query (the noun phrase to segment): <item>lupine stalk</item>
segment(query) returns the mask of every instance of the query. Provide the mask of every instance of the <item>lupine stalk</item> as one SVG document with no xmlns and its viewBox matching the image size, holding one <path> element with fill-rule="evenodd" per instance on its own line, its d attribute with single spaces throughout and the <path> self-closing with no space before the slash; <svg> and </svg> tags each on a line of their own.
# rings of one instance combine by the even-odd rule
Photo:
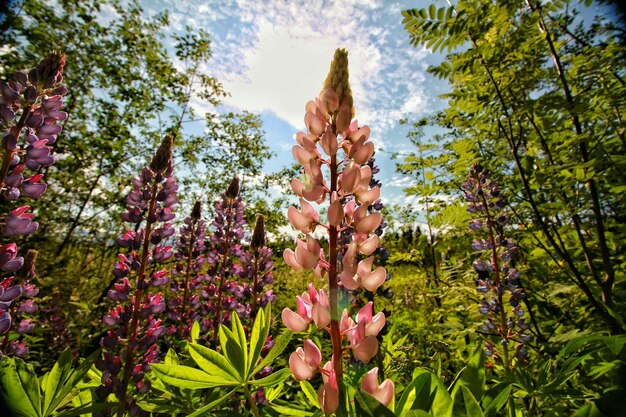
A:
<svg viewBox="0 0 626 417">
<path fill-rule="evenodd" d="M 310 379 L 319 369 L 325 382 L 318 391 L 319 400 L 326 416 L 340 408 L 345 409 L 345 390 L 343 386 L 343 339 L 347 340 L 355 358 L 367 364 L 378 352 L 377 336 L 385 323 L 384 313 L 373 314 L 373 303 L 369 302 L 359 310 L 355 320 L 350 318 L 346 309 L 340 310 L 340 300 L 345 292 L 363 289 L 374 292 L 384 283 L 387 274 L 382 266 L 372 270 L 374 259 L 372 255 L 379 243 L 378 235 L 372 233 L 378 229 L 382 221 L 380 213 L 371 210 L 371 205 L 380 199 L 380 187 L 371 187 L 372 169 L 368 164 L 374 152 L 373 143 L 368 141 L 370 132 L 367 126 L 358 127 L 357 120 L 351 121 L 354 114 L 353 101 L 348 79 L 347 51 L 339 49 L 335 53 L 329 74 L 319 97 L 307 104 L 305 119 L 308 133 L 299 132 L 296 137 L 298 144 L 293 149 L 293 156 L 304 166 L 304 180 L 292 180 L 292 189 L 300 198 L 301 211 L 291 206 L 288 215 L 291 224 L 306 236 L 306 241 L 298 240 L 295 250 L 287 249 L 284 253 L 285 262 L 294 270 L 313 270 L 318 277 L 328 276 L 328 293 L 309 284 L 309 290 L 297 298 L 297 313 L 287 308 L 282 311 L 283 323 L 293 331 L 305 331 L 311 322 L 330 333 L 333 358 L 322 367 L 320 350 L 311 340 L 305 340 L 304 348 L 298 348 L 290 357 L 290 367 L 296 379 Z M 393 396 L 393 382 L 387 381 L 378 387 L 376 374 L 363 383 L 364 389 L 388 405 Z M 319 225 L 327 231 L 329 245 L 327 262 L 324 252 L 312 234 Z M 317 212 L 309 202 L 322 203 L 329 202 L 327 224 L 320 222 Z M 327 182 L 321 168 L 324 164 L 328 167 L 329 177 Z M 318 145 L 327 157 L 323 158 Z M 386 395 L 379 395 L 381 389 Z"/>
<path fill-rule="evenodd" d="M 67 92 L 67 88 L 62 85 L 65 55 L 53 51 L 33 69 L 16 73 L 14 79 L 0 84 L 0 129 L 2 129 L 2 163 L 0 167 L 0 190 L 7 201 L 15 201 L 21 196 L 29 198 L 37 198 L 45 192 L 47 185 L 42 182 L 43 174 L 37 173 L 24 179 L 25 169 L 37 171 L 42 167 L 47 167 L 53 164 L 55 160 L 51 154 L 52 146 L 63 127 L 57 123 L 67 120 L 68 114 L 60 110 L 63 106 L 62 98 Z M 36 288 L 28 281 L 34 277 L 35 256 L 32 256 L 30 262 L 27 258 L 26 268 L 21 281 L 12 276 L 0 279 L 0 333 L 3 337 L 0 341 L 0 358 L 3 352 L 10 355 L 23 356 L 28 352 L 25 341 L 9 340 L 11 329 L 21 334 L 33 329 L 32 319 L 26 318 L 18 323 L 14 321 L 16 314 L 33 313 L 37 308 L 31 298 L 38 293 Z M 9 211 L 2 228 L 3 235 L 11 237 L 32 234 L 37 230 L 38 224 L 32 221 L 34 214 L 28 212 L 29 206 L 21 206 Z M 0 269 L 5 272 L 14 273 L 24 266 L 24 258 L 17 256 L 19 247 L 14 243 L 0 244 Z"/>
<path fill-rule="evenodd" d="M 174 256 L 170 246 L 164 246 L 160 243 L 175 233 L 170 221 L 174 219 L 173 206 L 179 200 L 176 196 L 177 185 L 173 177 L 172 158 L 172 137 L 166 136 L 148 166 L 143 169 L 140 176 L 133 179 L 133 189 L 127 197 L 128 210 L 122 214 L 122 220 L 139 225 L 145 221 L 145 229 L 130 229 L 117 239 L 117 244 L 132 251 L 127 255 L 121 254 L 114 266 L 114 273 L 120 280 L 108 294 L 109 298 L 120 303 L 103 319 L 104 323 L 112 328 L 100 342 L 105 354 L 95 364 L 102 373 L 102 385 L 97 392 L 102 400 L 112 391 L 118 399 L 117 416 L 121 417 L 127 410 L 132 416 L 143 413 L 137 405 L 135 396 L 128 398 L 128 386 L 132 379 L 138 394 L 145 394 L 150 388 L 149 381 L 144 380 L 144 374 L 149 371 L 149 364 L 155 361 L 159 353 L 156 343 L 158 338 L 165 330 L 161 320 L 155 316 L 166 308 L 161 292 L 154 294 L 149 291 L 149 286 L 159 287 L 169 283 L 169 271 L 153 268 L 148 278 L 148 267 L 168 260 Z M 135 277 L 133 289 L 129 278 L 129 274 Z"/>
<path fill-rule="evenodd" d="M 520 302 L 526 296 L 519 284 L 520 272 L 512 265 L 517 253 L 517 249 L 512 239 L 506 238 L 502 232 L 498 232 L 497 225 L 500 231 L 510 218 L 502 211 L 506 204 L 506 199 L 502 195 L 499 185 L 491 177 L 491 173 L 476 162 L 471 168 L 467 181 L 463 185 L 465 199 L 468 203 L 468 212 L 481 214 L 482 219 L 475 219 L 470 222 L 470 228 L 474 230 L 486 229 L 488 240 L 478 239 L 473 242 L 473 248 L 489 254 L 488 260 L 479 259 L 474 262 L 474 268 L 479 274 L 477 291 L 485 294 L 478 310 L 488 318 L 480 328 L 484 333 L 500 337 L 502 358 L 497 354 L 495 346 L 489 340 L 485 341 L 486 354 L 501 362 L 507 372 L 515 365 L 512 359 L 523 360 L 527 353 L 524 346 L 532 338 L 524 332 L 530 328 L 525 321 L 524 314 Z M 509 317 L 504 306 L 505 298 L 513 308 Z M 510 341 L 516 341 L 514 358 L 511 357 Z"/>
</svg>

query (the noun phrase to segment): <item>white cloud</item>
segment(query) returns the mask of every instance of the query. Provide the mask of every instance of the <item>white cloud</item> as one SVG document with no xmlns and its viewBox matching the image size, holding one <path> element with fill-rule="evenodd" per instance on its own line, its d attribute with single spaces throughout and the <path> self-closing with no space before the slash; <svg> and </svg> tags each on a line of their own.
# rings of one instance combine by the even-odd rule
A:
<svg viewBox="0 0 626 417">
<path fill-rule="evenodd" d="M 206 70 L 218 77 L 232 96 L 225 101 L 231 106 L 256 112 L 271 111 L 297 129 L 303 127 L 304 105 L 317 95 L 326 76 L 334 50 L 338 47 L 344 47 L 349 51 L 351 83 L 355 100 L 358 119 L 372 128 L 372 137 L 378 147 L 383 146 L 384 133 L 397 124 L 398 119 L 430 111 L 423 73 L 423 59 L 430 52 L 411 47 L 399 23 L 402 4 L 371 0 L 366 2 L 354 0 L 334 1 L 311 0 L 307 1 L 273 1 L 235 0 L 226 4 L 215 1 L 199 5 L 192 1 L 188 7 L 195 12 L 191 16 L 200 23 L 205 20 L 214 38 L 214 56 Z"/>
</svg>

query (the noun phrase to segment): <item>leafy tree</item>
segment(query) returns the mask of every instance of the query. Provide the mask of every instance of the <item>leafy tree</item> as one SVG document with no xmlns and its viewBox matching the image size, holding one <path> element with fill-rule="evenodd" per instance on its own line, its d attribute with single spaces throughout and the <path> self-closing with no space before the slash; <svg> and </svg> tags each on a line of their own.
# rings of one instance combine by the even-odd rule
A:
<svg viewBox="0 0 626 417">
<path fill-rule="evenodd" d="M 591 2 L 573 5 L 568 2 L 462 0 L 451 6 L 408 10 L 404 12 L 404 23 L 413 44 L 447 52 L 445 60 L 429 69 L 430 74 L 448 81 L 451 91 L 444 95 L 449 107 L 432 117 L 416 122 L 410 138 L 417 150 L 404 158 L 398 169 L 419 177 L 430 171 L 432 180 L 424 179 L 430 194 L 458 194 L 469 165 L 479 159 L 507 190 L 509 213 L 513 216 L 514 238 L 519 244 L 526 293 L 525 308 L 529 314 L 537 352 L 555 354 L 559 344 L 581 333 L 625 333 L 623 317 L 626 311 L 625 276 L 626 207 L 624 201 L 626 162 L 625 87 L 624 30 L 618 23 L 602 15 L 589 20 Z M 599 387 L 614 386 L 604 392 L 596 405 L 609 415 L 617 414 L 616 401 L 624 390 L 614 389 L 621 368 L 616 364 L 616 371 L 594 382 Z M 420 134 L 425 125 L 436 126 L 444 132 L 426 139 Z M 464 231 L 468 224 L 462 219 L 455 224 Z M 593 385 L 578 380 L 584 391 Z M 557 399 L 546 398 L 546 404 Z M 446 207 L 436 217 L 445 214 Z"/>
<path fill-rule="evenodd" d="M 88 312 L 86 302 L 100 292 L 110 278 L 113 237 L 120 229 L 119 215 L 129 191 L 125 186 L 165 133 L 175 137 L 175 166 L 184 189 L 183 199 L 216 199 L 234 172 L 250 179 L 259 174 L 263 160 L 270 156 L 258 116 L 247 112 L 219 114 L 218 107 L 226 93 L 218 80 L 206 74 L 203 69 L 211 57 L 211 41 L 208 32 L 188 28 L 180 34 L 168 35 L 169 20 L 166 12 L 147 17 L 136 0 L 63 0 L 53 3 L 37 0 L 8 2 L 0 14 L 0 80 L 30 65 L 51 50 L 61 50 L 67 54 L 65 82 L 70 91 L 64 108 L 70 115 L 55 145 L 56 165 L 45 174 L 50 179 L 50 189 L 45 197 L 32 204 L 35 210 L 46 214 L 39 217 L 41 232 L 29 244 L 40 249 L 40 276 L 65 275 L 68 279 L 48 279 L 47 284 L 61 290 L 66 302 L 71 297 L 76 304 L 67 310 L 74 313 L 80 305 Z M 197 99 L 213 108 L 207 115 L 198 115 L 191 104 Z M 253 188 L 244 183 L 244 190 L 252 192 Z"/>
</svg>

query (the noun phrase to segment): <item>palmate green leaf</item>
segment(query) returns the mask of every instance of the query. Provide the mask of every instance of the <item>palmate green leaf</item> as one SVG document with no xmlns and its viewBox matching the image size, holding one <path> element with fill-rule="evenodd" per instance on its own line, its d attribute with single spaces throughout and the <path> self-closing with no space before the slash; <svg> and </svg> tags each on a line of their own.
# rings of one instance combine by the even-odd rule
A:
<svg viewBox="0 0 626 417">
<path fill-rule="evenodd" d="M 453 410 L 453 401 L 444 384 L 435 374 L 423 369 L 417 368 L 413 373 L 414 378 L 422 374 L 426 374 L 430 376 L 430 386 L 432 399 L 432 403 L 430 411 L 433 417 L 451 417 Z"/>
<path fill-rule="evenodd" d="M 248 372 L 252 371 L 260 358 L 260 354 L 264 345 L 270 330 L 271 320 L 271 303 L 268 303 L 266 307 L 259 310 L 254 322 L 250 337 L 250 350 L 249 355 Z"/>
<path fill-rule="evenodd" d="M 96 403 L 94 404 L 90 404 L 84 405 L 74 408 L 69 409 L 59 414 L 55 415 L 57 417 L 70 417 L 90 415 L 95 412 L 98 412 L 116 408 L 118 405 L 118 403 Z"/>
<path fill-rule="evenodd" d="M 260 379 L 248 381 L 251 385 L 261 387 L 267 387 L 275 385 L 281 383 L 287 379 L 291 374 L 290 368 L 284 368 L 278 371 L 277 371 L 266 377 Z"/>
<path fill-rule="evenodd" d="M 191 357 L 198 366 L 205 372 L 210 375 L 218 376 L 236 382 L 242 382 L 243 380 L 241 376 L 228 360 L 228 359 L 219 353 L 207 347 L 193 343 L 188 344 L 188 351 Z"/>
<path fill-rule="evenodd" d="M 275 340 L 274 346 L 272 348 L 261 362 L 256 366 L 252 372 L 253 375 L 257 373 L 265 367 L 271 364 L 283 351 L 287 346 L 293 335 L 293 331 L 287 330 Z"/>
<path fill-rule="evenodd" d="M 197 340 L 200 334 L 200 325 L 198 321 L 194 321 L 193 325 L 192 326 L 190 334 L 191 340 L 192 343 L 196 343 Z"/>
<path fill-rule="evenodd" d="M 210 375 L 200 370 L 186 366 L 181 365 L 159 364 L 152 364 L 151 368 L 156 377 L 167 384 L 181 388 L 197 389 L 204 388 L 225 386 L 234 386 L 240 384 L 236 381 L 215 375 Z"/>
<path fill-rule="evenodd" d="M 229 329 L 225 325 L 220 325 L 219 330 L 219 340 L 222 351 L 232 366 L 237 372 L 242 380 L 246 378 L 246 365 L 244 353 L 243 351 L 248 349 L 246 345 L 241 346 L 239 338 Z"/>
<path fill-rule="evenodd" d="M 0 396 L 5 404 L 9 405 L 14 414 L 19 417 L 41 417 L 41 397 L 39 385 L 37 377 L 32 368 L 19 358 L 11 358 L 4 356 L 0 362 Z"/>
<path fill-rule="evenodd" d="M 91 368 L 96 359 L 101 355 L 100 350 L 95 351 L 88 357 L 82 360 L 80 364 L 75 370 L 71 371 L 71 351 L 68 347 L 62 354 L 57 363 L 61 361 L 65 363 L 60 369 L 69 369 L 69 373 L 58 379 L 58 385 L 54 386 L 52 382 L 57 376 L 53 375 L 54 368 L 48 373 L 45 381 L 45 385 L 41 384 L 44 391 L 44 410 L 43 415 L 47 416 L 51 414 L 56 410 L 69 402 L 75 394 L 74 389 L 80 384 L 84 377 Z M 48 398 L 49 390 L 53 390 L 54 394 L 48 403 Z M 67 351 L 67 358 L 63 357 Z"/>
</svg>

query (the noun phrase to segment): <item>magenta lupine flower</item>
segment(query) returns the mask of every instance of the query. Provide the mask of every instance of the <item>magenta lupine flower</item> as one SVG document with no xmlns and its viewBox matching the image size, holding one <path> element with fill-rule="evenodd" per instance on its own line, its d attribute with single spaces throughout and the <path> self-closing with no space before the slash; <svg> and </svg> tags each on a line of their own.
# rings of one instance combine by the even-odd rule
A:
<svg viewBox="0 0 626 417">
<path fill-rule="evenodd" d="M 19 338 L 9 337 L 12 331 L 21 336 L 34 328 L 33 318 L 29 316 L 36 312 L 38 308 L 33 299 L 39 292 L 35 285 L 29 282 L 35 278 L 35 265 L 38 251 L 28 250 L 25 260 L 20 258 L 20 267 L 16 276 L 11 276 L 0 280 L 0 336 L 0 359 L 3 355 L 23 357 L 28 353 L 29 349 L 26 341 Z M 15 255 L 17 248 L 14 244 L 10 244 L 2 246 L 9 251 L 0 254 L 0 257 L 9 258 Z M 9 265 L 19 258 L 8 261 L 5 265 Z M 14 264 L 10 269 L 15 268 Z"/>
<path fill-rule="evenodd" d="M 320 97 L 306 104 L 305 124 L 309 133 L 299 132 L 296 136 L 297 145 L 292 150 L 294 158 L 302 165 L 304 173 L 303 179 L 294 179 L 291 184 L 293 190 L 300 198 L 300 208 L 290 207 L 288 219 L 295 229 L 305 234 L 305 240 L 297 239 L 295 250 L 285 249 L 283 256 L 285 261 L 293 270 L 312 270 L 319 278 L 328 276 L 329 298 L 323 289 L 317 290 L 311 284 L 308 292 L 297 298 L 298 310 L 285 309 L 282 315 L 285 325 L 296 332 L 306 330 L 311 323 L 330 332 L 334 358 L 320 369 L 316 359 L 317 368 L 323 373 L 324 383 L 317 393 L 325 415 L 335 411 L 339 405 L 342 393 L 344 337 L 348 342 L 355 358 L 367 364 L 377 352 L 379 343 L 376 337 L 385 324 L 384 313 L 372 316 L 372 303 L 368 303 L 359 313 L 356 322 L 349 317 L 347 310 L 339 311 L 339 297 L 341 292 L 361 290 L 376 292 L 388 278 L 383 266 L 374 267 L 374 253 L 378 247 L 383 224 L 382 217 L 375 207 L 380 207 L 380 184 L 373 180 L 373 161 L 374 145 L 369 139 L 370 129 L 353 120 L 354 108 L 348 79 L 347 54 L 344 50 L 337 50 Z M 304 351 L 299 351 L 290 364 L 296 379 L 316 373 L 301 364 L 313 365 L 305 360 Z M 312 234 L 319 226 L 327 231 L 329 244 L 328 257 Z M 323 223 L 312 203 L 320 204 L 328 202 L 327 222 Z"/>
<path fill-rule="evenodd" d="M 105 352 L 95 365 L 103 372 L 102 385 L 96 390 L 101 399 L 114 392 L 119 402 L 119 414 L 127 411 L 132 415 L 140 413 L 135 396 L 127 393 L 129 384 L 133 383 L 136 393 L 143 394 L 149 390 L 151 384 L 143 377 L 149 370 L 149 364 L 156 361 L 159 353 L 156 342 L 166 329 L 158 315 L 165 310 L 165 302 L 162 293 L 150 290 L 168 284 L 170 279 L 168 270 L 158 268 L 159 264 L 173 257 L 172 247 L 160 243 L 174 234 L 174 229 L 170 222 L 174 218 L 173 207 L 178 200 L 176 195 L 177 185 L 173 177 L 172 158 L 173 139 L 166 135 L 152 160 L 132 182 L 133 188 L 127 198 L 127 211 L 121 216 L 125 220 L 145 227 L 134 227 L 123 233 L 117 240 L 119 247 L 130 249 L 130 253 L 120 254 L 113 267 L 113 274 L 120 279 L 108 293 L 108 298 L 119 303 L 103 319 L 104 324 L 111 328 L 99 343 Z"/>
<path fill-rule="evenodd" d="M 479 305 L 479 312 L 487 317 L 480 328 L 484 334 L 497 336 L 500 340 L 502 358 L 492 342 L 485 340 L 485 354 L 501 361 L 506 368 L 515 365 L 509 355 L 511 341 L 516 343 L 513 354 L 520 361 L 528 354 L 525 345 L 532 339 L 526 332 L 530 327 L 526 320 L 520 303 L 526 296 L 520 284 L 520 273 L 513 264 L 518 251 L 513 240 L 497 233 L 495 225 L 503 226 L 509 221 L 508 215 L 502 211 L 506 205 L 506 201 L 497 182 L 492 179 L 489 171 L 484 169 L 478 162 L 471 167 L 467 181 L 462 184 L 469 212 L 478 214 L 481 218 L 470 221 L 469 229 L 476 230 L 486 229 L 488 235 L 486 239 L 476 239 L 472 244 L 473 249 L 484 253 L 488 259 L 478 259 L 474 261 L 473 267 L 479 274 L 476 290 L 484 296 Z M 508 316 L 504 306 L 505 298 L 513 308 Z"/>
</svg>

